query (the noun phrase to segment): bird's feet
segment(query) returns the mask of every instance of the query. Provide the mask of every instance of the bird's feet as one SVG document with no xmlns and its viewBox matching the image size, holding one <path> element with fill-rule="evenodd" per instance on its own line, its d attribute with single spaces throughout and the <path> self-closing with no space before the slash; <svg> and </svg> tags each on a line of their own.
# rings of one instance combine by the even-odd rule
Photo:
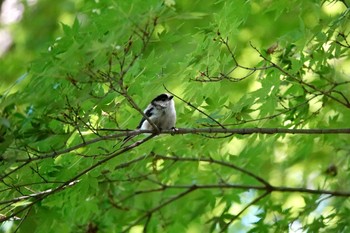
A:
<svg viewBox="0 0 350 233">
<path fill-rule="evenodd" d="M 173 127 L 170 129 L 174 132 L 171 133 L 172 136 L 176 134 L 178 132 L 178 128 L 174 127 Z"/>
</svg>

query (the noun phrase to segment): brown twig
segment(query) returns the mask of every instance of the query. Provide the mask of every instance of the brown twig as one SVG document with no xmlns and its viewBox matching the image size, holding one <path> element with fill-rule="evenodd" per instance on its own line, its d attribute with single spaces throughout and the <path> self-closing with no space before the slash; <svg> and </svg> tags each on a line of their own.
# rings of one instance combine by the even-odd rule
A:
<svg viewBox="0 0 350 233">
<path fill-rule="evenodd" d="M 262 199 L 268 195 L 269 193 L 270 195 L 270 191 L 268 190 L 261 195 L 256 198 L 246 205 L 239 213 L 235 215 L 221 228 L 220 233 L 226 232 L 227 228 L 237 219 L 251 206 L 257 203 Z"/>
<path fill-rule="evenodd" d="M 350 134 L 350 128 L 328 129 L 297 129 L 275 128 L 243 128 L 239 129 L 219 128 L 178 128 L 176 131 L 172 130 L 163 130 L 158 134 L 169 134 L 173 135 L 180 134 L 204 134 L 202 133 L 211 134 L 237 134 L 241 135 L 256 134 L 321 134 Z M 133 136 L 141 134 L 150 133 L 154 133 L 154 130 L 135 130 L 131 131 L 128 131 L 117 134 L 102 136 L 91 140 L 87 140 L 85 143 L 81 143 L 63 150 L 37 156 L 26 159 L 16 159 L 15 162 L 26 162 L 21 166 L 24 166 L 32 161 L 50 158 L 53 158 L 59 155 L 65 154 L 80 148 L 102 141 L 106 140 L 110 140 L 122 137 L 129 136 Z M 14 172 L 13 170 L 7 174 L 3 175 L 2 179 L 3 178 Z"/>
<path fill-rule="evenodd" d="M 78 181 L 81 176 L 82 176 L 86 174 L 90 171 L 101 165 L 114 158 L 132 149 L 141 145 L 149 140 L 155 136 L 156 135 L 151 135 L 147 137 L 128 146 L 122 148 L 118 151 L 106 158 L 101 160 L 93 165 L 85 169 L 74 176 L 58 187 L 34 194 L 29 195 L 20 197 L 19 198 L 0 202 L 0 204 L 4 204 L 6 203 L 19 201 L 23 199 L 27 199 L 33 197 L 37 198 L 29 204 L 20 209 L 14 213 L 1 219 L 0 222 L 3 222 L 10 219 L 11 217 L 15 216 L 24 211 L 45 198 L 58 192 L 63 190 L 71 184 Z"/>
<path fill-rule="evenodd" d="M 165 85 L 163 85 L 166 91 L 188 105 L 204 115 L 216 123 L 222 128 L 225 129 L 225 127 L 219 122 L 207 114 L 203 111 L 193 105 L 189 102 L 183 99 L 169 90 L 167 89 Z"/>
<path fill-rule="evenodd" d="M 349 104 L 338 99 L 326 91 L 320 89 L 315 86 L 295 77 L 286 71 L 281 67 L 272 61 L 270 60 L 265 56 L 251 43 L 250 43 L 252 48 L 259 54 L 261 58 L 262 58 L 267 62 L 271 64 L 274 68 L 278 69 L 281 73 L 290 78 L 296 82 L 313 90 L 321 93 L 325 96 L 326 96 L 338 103 L 348 108 L 350 108 L 350 104 Z"/>
<path fill-rule="evenodd" d="M 187 195 L 197 189 L 196 188 L 195 186 L 191 186 L 193 187 L 189 187 L 188 189 L 169 199 L 155 207 L 147 211 L 146 214 L 145 214 L 140 217 L 135 221 L 128 227 L 121 232 L 127 232 L 131 229 L 130 228 L 136 225 L 149 216 L 158 211 L 164 207 Z"/>
<path fill-rule="evenodd" d="M 223 166 L 231 168 L 249 176 L 253 178 L 259 182 L 263 184 L 267 187 L 268 187 L 272 186 L 264 179 L 247 170 L 228 162 L 216 160 L 210 157 L 209 158 L 205 157 L 192 158 L 181 156 L 182 157 L 176 156 L 169 156 L 157 155 L 153 155 L 158 159 L 169 160 L 177 161 L 200 162 L 206 162 Z"/>
</svg>

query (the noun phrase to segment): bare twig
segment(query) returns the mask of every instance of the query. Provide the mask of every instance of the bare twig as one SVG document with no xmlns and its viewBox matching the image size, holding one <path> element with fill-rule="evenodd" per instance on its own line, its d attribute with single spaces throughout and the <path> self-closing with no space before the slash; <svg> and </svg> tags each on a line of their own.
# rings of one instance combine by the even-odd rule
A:
<svg viewBox="0 0 350 233">
<path fill-rule="evenodd" d="M 259 182 L 263 184 L 267 187 L 268 187 L 272 186 L 264 179 L 247 170 L 228 162 L 216 160 L 212 158 L 200 157 L 196 158 L 192 158 L 181 156 L 182 157 L 176 156 L 167 156 L 159 155 L 155 155 L 154 154 L 155 158 L 166 160 L 181 161 L 198 162 L 203 161 L 201 162 L 206 162 L 216 164 L 227 167 L 231 168 L 249 176 L 253 178 Z"/>
<path fill-rule="evenodd" d="M 150 124 L 153 128 L 156 133 L 159 133 L 160 131 L 153 121 L 151 121 L 149 117 L 145 114 L 135 102 L 127 93 L 126 90 L 121 94 L 124 96 L 134 109 L 138 111 Z"/>
<path fill-rule="evenodd" d="M 10 200 L 1 201 L 0 204 L 1 205 L 11 203 L 15 203 L 21 201 L 26 200 L 30 198 L 37 198 L 49 193 L 50 193 L 54 190 L 52 189 L 48 189 L 43 191 L 31 194 L 22 196 L 20 197 L 14 198 Z M 79 180 L 75 180 L 67 184 L 60 186 L 62 191 L 63 190 L 66 189 L 68 187 L 69 187 L 73 186 L 79 182 Z"/>
<path fill-rule="evenodd" d="M 226 232 L 226 230 L 229 226 L 230 225 L 237 219 L 251 206 L 257 203 L 262 199 L 267 196 L 267 195 L 271 193 L 268 190 L 261 195 L 256 198 L 248 204 L 237 214 L 232 217 L 229 221 L 229 222 L 224 225 L 220 231 L 221 233 Z"/>
<path fill-rule="evenodd" d="M 4 179 L 12 174 L 16 172 L 22 168 L 30 163 L 32 161 L 28 161 L 28 159 L 24 159 L 26 160 L 22 161 L 24 163 L 20 165 L 14 169 L 7 173 L 1 175 L 3 176 L 0 177 L 0 181 L 4 181 L 2 180 Z M 21 161 L 17 161 L 20 162 L 21 162 Z"/>
<path fill-rule="evenodd" d="M 229 189 L 258 190 L 265 191 L 263 194 L 256 198 L 251 202 L 247 205 L 236 215 L 228 222 L 223 230 L 224 230 L 245 211 L 251 206 L 255 204 L 272 192 L 289 192 L 306 193 L 320 195 L 329 194 L 327 195 L 342 197 L 350 197 L 350 192 L 333 191 L 325 190 L 317 190 L 305 188 L 297 188 L 277 186 L 269 186 L 271 187 L 263 186 L 246 185 L 232 184 L 214 184 L 178 185 L 168 185 L 160 183 L 158 184 L 162 187 L 158 188 L 145 190 L 141 190 L 137 191 L 139 194 L 157 192 L 168 189 L 183 189 L 186 190 L 160 204 L 154 207 L 149 210 L 143 215 L 136 220 L 127 228 L 122 232 L 127 232 L 130 228 L 138 224 L 142 221 L 147 218 L 154 213 L 160 210 L 169 204 L 170 204 L 192 192 L 196 190 L 203 189 Z"/>
<path fill-rule="evenodd" d="M 204 115 L 219 125 L 221 128 L 225 129 L 225 127 L 219 122 L 207 114 L 203 111 L 193 105 L 189 102 L 183 99 L 177 95 L 168 90 L 165 85 L 163 85 L 166 91 L 173 95 L 174 96 L 188 105 Z"/>
<path fill-rule="evenodd" d="M 139 107 L 128 93 L 127 88 L 124 83 L 124 78 L 127 73 L 146 49 L 149 43 L 151 37 L 155 29 L 157 22 L 157 17 L 152 22 L 152 26 L 149 26 L 151 23 L 147 23 L 143 29 L 137 25 L 136 26 L 141 33 L 134 31 L 135 34 L 141 39 L 143 44 L 140 50 L 136 53 L 132 57 L 127 65 L 125 62 L 126 55 L 130 52 L 133 45 L 133 39 L 134 38 L 130 37 L 128 42 L 125 46 L 124 50 L 124 54 L 122 59 L 118 58 L 120 68 L 118 84 L 120 91 L 114 87 L 113 83 L 110 84 L 110 88 L 124 96 L 125 98 L 135 110 L 137 110 L 149 123 L 153 128 L 156 133 L 159 133 L 160 131 L 158 128 L 143 111 Z M 110 72 L 110 76 L 113 76 L 112 72 Z M 112 60 L 109 62 L 112 63 Z"/>
<path fill-rule="evenodd" d="M 315 86 L 295 77 L 286 71 L 281 67 L 272 61 L 270 60 L 265 56 L 251 43 L 250 43 L 252 48 L 256 51 L 257 51 L 261 58 L 263 58 L 266 62 L 270 63 L 273 67 L 277 69 L 286 76 L 290 78 L 296 82 L 301 84 L 302 85 L 310 88 L 314 90 L 315 91 L 322 93 L 324 95 L 348 108 L 350 108 L 350 104 L 349 104 L 346 102 L 344 102 L 337 98 L 333 96 L 329 93 L 326 91 L 320 89 Z"/>
<path fill-rule="evenodd" d="M 188 189 L 169 199 L 155 207 L 147 211 L 146 214 L 145 214 L 140 217 L 132 224 L 124 230 L 123 231 L 123 232 L 127 232 L 131 229 L 130 228 L 136 225 L 149 216 L 153 213 L 158 211 L 164 207 L 174 202 L 179 199 L 196 190 L 196 187 L 194 186 L 190 187 Z"/>
<path fill-rule="evenodd" d="M 32 207 L 30 208 L 29 208 L 24 216 L 24 217 L 21 218 L 20 221 L 15 230 L 13 233 L 19 232 L 18 231 L 20 227 L 24 221 L 28 216 L 29 212 L 30 212 Z"/>
<path fill-rule="evenodd" d="M 61 185 L 55 188 L 43 191 L 38 193 L 20 197 L 19 198 L 18 200 L 16 198 L 11 200 L 0 202 L 0 204 L 7 203 L 15 201 L 18 201 L 23 199 L 27 199 L 34 196 L 36 198 L 35 200 L 24 207 L 20 209 L 14 213 L 1 219 L 0 222 L 2 222 L 7 220 L 11 218 L 24 211 L 32 206 L 36 203 L 42 200 L 47 197 L 65 189 L 67 187 L 73 182 L 76 182 L 82 176 L 86 174 L 90 171 L 101 165 L 114 158 L 146 142 L 152 138 L 154 137 L 154 135 L 150 135 L 142 140 L 136 142 L 126 147 L 121 148 L 121 149 L 108 157 L 83 170 L 73 177 L 71 178 Z"/>
<path fill-rule="evenodd" d="M 217 34 L 218 38 L 215 38 L 214 41 L 218 41 L 220 43 L 225 46 L 231 57 L 233 62 L 233 66 L 230 70 L 226 72 L 222 71 L 217 75 L 214 76 L 209 74 L 209 68 L 207 67 L 205 71 L 200 71 L 200 76 L 193 79 L 192 80 L 200 82 L 216 82 L 224 80 L 227 80 L 231 82 L 239 82 L 244 80 L 252 75 L 257 71 L 266 70 L 274 67 L 273 65 L 261 67 L 249 67 L 239 64 L 233 51 L 230 45 L 229 44 L 229 39 L 227 38 L 223 38 L 220 32 L 218 30 Z M 249 71 L 248 72 L 248 73 L 243 76 L 239 78 L 231 77 L 230 75 L 238 68 Z"/>
</svg>

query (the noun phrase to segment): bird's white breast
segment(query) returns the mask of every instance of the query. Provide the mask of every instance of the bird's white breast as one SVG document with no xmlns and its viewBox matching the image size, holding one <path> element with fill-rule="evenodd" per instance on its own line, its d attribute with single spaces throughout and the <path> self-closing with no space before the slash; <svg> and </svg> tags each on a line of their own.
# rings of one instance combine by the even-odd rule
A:
<svg viewBox="0 0 350 233">
<path fill-rule="evenodd" d="M 171 100 L 167 105 L 167 106 L 163 108 L 159 106 L 152 116 L 148 118 L 159 128 L 164 130 L 165 129 L 170 129 L 174 127 L 175 127 L 176 119 L 176 114 L 175 105 L 173 100 Z M 147 120 L 145 120 L 142 125 L 141 128 L 143 130 L 153 130 L 153 128 Z"/>
</svg>

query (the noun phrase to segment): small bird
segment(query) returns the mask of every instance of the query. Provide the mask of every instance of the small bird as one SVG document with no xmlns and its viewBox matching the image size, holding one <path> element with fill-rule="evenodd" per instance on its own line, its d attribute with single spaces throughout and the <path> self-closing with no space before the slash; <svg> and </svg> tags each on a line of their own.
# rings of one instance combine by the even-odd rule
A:
<svg viewBox="0 0 350 233">
<path fill-rule="evenodd" d="M 175 102 L 174 104 L 173 96 L 167 93 L 159 95 L 151 101 L 151 102 L 144 111 L 144 114 L 157 126 L 159 130 L 175 129 L 176 117 Z M 144 130 L 154 130 L 152 126 L 144 116 L 138 125 L 137 129 Z M 122 146 L 134 136 L 127 136 L 123 141 Z"/>
</svg>

